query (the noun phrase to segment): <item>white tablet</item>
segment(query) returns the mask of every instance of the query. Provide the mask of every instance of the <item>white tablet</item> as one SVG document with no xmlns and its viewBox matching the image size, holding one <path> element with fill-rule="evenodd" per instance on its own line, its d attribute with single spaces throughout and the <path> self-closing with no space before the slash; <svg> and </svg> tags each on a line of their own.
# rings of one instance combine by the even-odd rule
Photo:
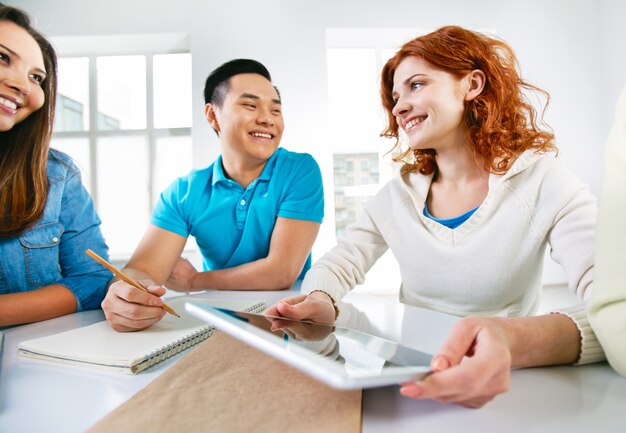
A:
<svg viewBox="0 0 626 433">
<path fill-rule="evenodd" d="M 421 378 L 430 372 L 431 355 L 406 347 L 394 342 L 357 330 L 342 327 L 288 319 L 211 307 L 205 304 L 187 302 L 185 308 L 191 314 L 214 325 L 218 329 L 246 343 L 334 388 L 343 389 L 367 388 L 390 385 Z"/>
</svg>

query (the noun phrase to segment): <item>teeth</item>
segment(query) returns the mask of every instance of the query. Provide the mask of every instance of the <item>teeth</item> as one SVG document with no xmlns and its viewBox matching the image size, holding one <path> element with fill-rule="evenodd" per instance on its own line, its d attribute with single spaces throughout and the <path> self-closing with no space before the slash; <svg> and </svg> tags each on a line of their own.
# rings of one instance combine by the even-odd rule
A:
<svg viewBox="0 0 626 433">
<path fill-rule="evenodd" d="M 424 121 L 426 117 L 420 117 L 412 120 L 405 124 L 405 129 L 409 129 L 417 124 L 422 122 Z"/>
<path fill-rule="evenodd" d="M 16 111 L 17 108 L 17 104 L 4 98 L 0 97 L 0 104 L 1 104 Z"/>
<path fill-rule="evenodd" d="M 267 133 L 261 133 L 253 132 L 252 135 L 256 137 L 271 139 L 272 137 L 272 135 Z"/>
</svg>

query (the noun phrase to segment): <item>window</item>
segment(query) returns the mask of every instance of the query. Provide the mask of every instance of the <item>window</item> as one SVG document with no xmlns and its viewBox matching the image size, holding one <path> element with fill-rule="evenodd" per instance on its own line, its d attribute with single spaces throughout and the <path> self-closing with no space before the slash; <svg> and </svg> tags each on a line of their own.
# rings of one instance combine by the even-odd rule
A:
<svg viewBox="0 0 626 433">
<path fill-rule="evenodd" d="M 366 203 L 392 175 L 391 156 L 388 152 L 392 147 L 393 141 L 379 137 L 386 124 L 386 118 L 381 105 L 379 92 L 380 84 L 380 72 L 384 64 L 396 51 L 402 43 L 426 32 L 413 29 L 334 28 L 326 30 L 329 103 L 330 135 L 333 139 L 332 148 L 340 152 L 333 155 L 335 171 L 335 190 L 346 195 L 355 194 L 355 203 Z M 353 180 L 354 189 L 344 189 L 345 184 L 336 181 L 350 175 Z M 336 222 L 336 234 L 342 233 L 345 221 L 340 224 L 337 217 Z M 356 215 L 360 214 L 360 208 L 352 209 Z M 358 126 L 346 129 L 346 125 Z"/>
<path fill-rule="evenodd" d="M 332 154 L 334 166 L 335 234 L 339 235 L 362 214 L 363 207 L 392 176 L 391 149 L 393 142 L 379 136 L 385 125 L 385 116 L 382 110 L 379 93 L 380 69 L 401 44 L 421 33 L 413 29 L 368 29 L 350 28 L 346 29 L 326 29 L 330 132 L 331 142 L 330 147 L 336 153 Z M 366 283 L 361 289 L 371 293 L 397 296 L 400 279 L 398 265 L 391 253 L 387 251 L 367 274 Z"/>
<path fill-rule="evenodd" d="M 337 235 L 341 234 L 350 223 L 354 221 L 356 217 L 361 211 L 363 205 L 375 192 L 378 188 L 378 170 L 369 169 L 373 167 L 378 167 L 379 161 L 379 157 L 378 153 L 360 153 L 356 154 L 337 154 L 333 155 L 334 170 L 335 208 L 336 212 L 335 219 L 335 230 Z M 343 173 L 348 171 L 348 167 L 352 167 L 351 173 L 353 176 L 346 177 Z M 359 185 L 355 185 L 355 177 L 357 173 L 361 176 Z M 355 167 L 362 167 L 359 171 L 355 171 Z M 368 167 L 367 171 L 363 171 L 363 167 Z M 341 218 L 337 215 L 341 212 Z"/>
<path fill-rule="evenodd" d="M 59 53 L 59 74 L 57 108 L 54 133 L 51 146 L 69 154 L 81 169 L 85 185 L 91 193 L 102 221 L 102 231 L 109 246 L 112 260 L 122 264 L 127 260 L 143 235 L 159 193 L 177 177 L 186 174 L 192 167 L 191 115 L 191 55 L 187 52 L 171 52 L 170 44 L 163 43 L 163 36 L 152 42 L 150 36 L 137 37 L 130 36 L 122 43 L 115 37 L 104 37 L 95 45 L 92 37 L 73 37 L 70 45 L 64 37 L 56 43 Z M 180 47 L 181 35 L 175 35 L 177 51 L 189 51 Z"/>
<path fill-rule="evenodd" d="M 146 93 L 147 79 L 147 55 L 131 55 L 129 56 L 102 56 L 96 57 L 96 72 L 95 77 L 97 85 L 97 130 L 145 130 L 147 126 L 147 97 Z"/>
<path fill-rule="evenodd" d="M 57 104 L 55 116 L 55 132 L 80 131 L 85 131 L 89 129 L 89 57 L 78 57 L 66 58 L 60 57 L 58 61 L 59 78 L 58 87 Z"/>
<path fill-rule="evenodd" d="M 378 138 L 384 126 L 384 118 L 381 111 L 378 93 L 378 76 L 382 63 L 383 52 L 374 48 L 327 48 L 331 130 L 331 134 L 337 141 L 333 147 L 343 153 L 333 153 L 335 197 L 342 197 L 343 208 L 335 208 L 335 231 L 338 236 L 361 213 L 362 207 L 378 190 L 385 180 L 380 178 L 379 167 L 382 157 L 391 147 L 391 141 Z M 346 124 L 360 126 L 357 128 L 345 128 Z M 354 74 L 353 70 L 358 70 L 359 74 Z"/>
<path fill-rule="evenodd" d="M 57 114 L 55 118 L 55 130 L 60 131 L 75 131 L 82 130 L 83 126 L 83 116 L 85 109 L 82 103 L 73 99 L 67 95 L 59 94 L 57 100 Z"/>
</svg>

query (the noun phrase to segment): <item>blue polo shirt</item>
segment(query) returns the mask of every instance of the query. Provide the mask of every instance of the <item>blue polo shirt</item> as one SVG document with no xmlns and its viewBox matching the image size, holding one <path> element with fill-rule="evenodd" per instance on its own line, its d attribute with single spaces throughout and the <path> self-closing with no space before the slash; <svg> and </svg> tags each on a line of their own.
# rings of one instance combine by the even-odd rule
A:
<svg viewBox="0 0 626 433">
<path fill-rule="evenodd" d="M 156 226 L 185 237 L 194 236 L 203 257 L 203 270 L 215 270 L 229 268 L 267 257 L 270 240 L 277 217 L 322 222 L 324 206 L 322 180 L 319 166 L 310 154 L 291 152 L 279 147 L 267 162 L 260 176 L 245 189 L 236 182 L 226 177 L 223 169 L 221 156 L 207 168 L 193 171 L 188 175 L 177 179 L 162 193 L 155 207 L 151 221 Z M 300 276 L 301 279 L 312 264 L 310 253 Z"/>
</svg>

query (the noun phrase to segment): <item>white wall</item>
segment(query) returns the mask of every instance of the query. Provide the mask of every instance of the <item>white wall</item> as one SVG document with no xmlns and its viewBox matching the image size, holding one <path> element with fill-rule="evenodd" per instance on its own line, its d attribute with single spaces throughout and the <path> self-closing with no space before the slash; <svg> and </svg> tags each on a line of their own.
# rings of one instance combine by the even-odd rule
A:
<svg viewBox="0 0 626 433">
<path fill-rule="evenodd" d="M 598 41 L 598 48 L 602 50 L 604 61 L 601 68 L 600 79 L 605 81 L 605 88 L 606 102 L 610 110 L 610 116 L 612 116 L 620 93 L 619 91 L 626 83 L 626 1 L 622 0 L 601 0 L 602 10 L 601 22 L 603 27 L 602 35 L 602 39 Z"/>
<path fill-rule="evenodd" d="M 169 1 L 150 0 L 22 0 L 11 2 L 25 9 L 37 18 L 39 28 L 49 36 L 182 32 L 190 35 L 193 64 L 194 123 L 193 135 L 197 165 L 205 165 L 215 157 L 218 151 L 216 139 L 204 121 L 202 91 L 206 74 L 224 61 L 238 57 L 254 57 L 267 65 L 283 95 L 286 126 L 283 145 L 293 150 L 310 152 L 317 158 L 324 174 L 327 193 L 327 215 L 320 239 L 314 251 L 316 256 L 331 245 L 334 236 L 331 181 L 332 165 L 330 153 L 323 149 L 328 140 L 325 127 L 327 106 L 325 48 L 325 29 L 347 27 L 414 28 L 435 28 L 449 23 L 474 28 L 493 29 L 517 51 L 524 77 L 551 93 L 552 100 L 545 118 L 555 131 L 562 156 L 590 186 L 594 193 L 600 192 L 603 148 L 611 122 L 613 108 L 620 89 L 626 82 L 626 29 L 626 3 L 622 0 L 536 0 L 514 1 L 492 0 L 440 0 L 436 2 L 415 0 L 238 0 L 234 1 L 194 0 Z"/>
</svg>

